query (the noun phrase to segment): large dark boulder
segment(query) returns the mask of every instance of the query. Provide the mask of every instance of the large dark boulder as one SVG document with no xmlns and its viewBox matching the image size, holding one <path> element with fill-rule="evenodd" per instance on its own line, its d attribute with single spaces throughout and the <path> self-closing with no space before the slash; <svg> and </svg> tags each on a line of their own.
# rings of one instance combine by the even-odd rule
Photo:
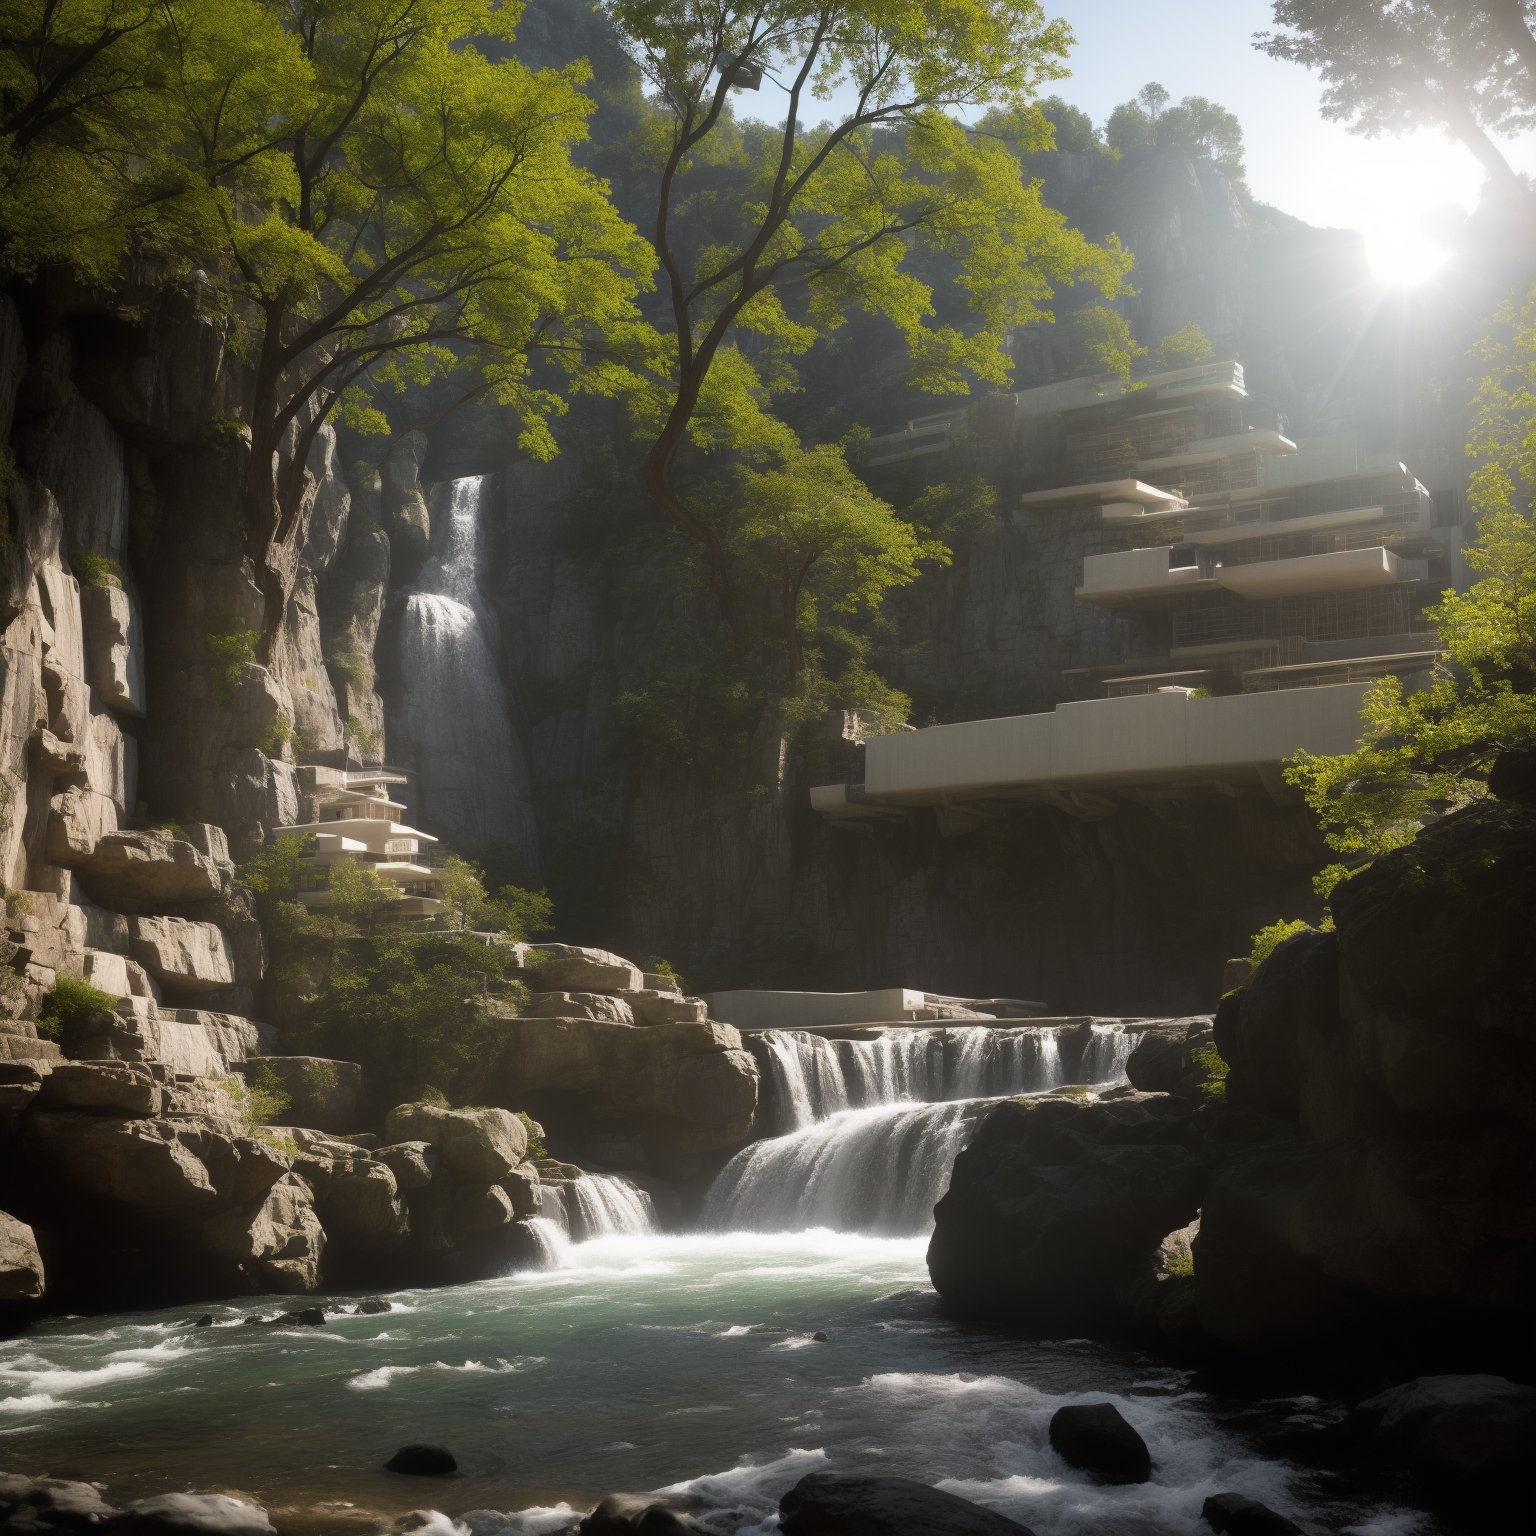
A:
<svg viewBox="0 0 1536 1536">
<path fill-rule="evenodd" d="M 961 1314 L 1042 1332 L 1121 1328 L 1128 1321 L 1119 1296 L 1142 1279 L 1162 1238 L 1192 1221 L 1199 1209 L 1206 1175 L 1197 1150 L 1193 1106 L 1172 1097 L 1125 1092 L 1094 1103 L 1068 1099 L 1008 1101 L 992 1109 L 956 1162 L 949 1190 L 939 1203 L 927 1258 L 932 1280 L 946 1303 Z"/>
<path fill-rule="evenodd" d="M 415 1476 L 447 1476 L 457 1471 L 457 1461 L 451 1451 L 442 1445 L 427 1443 L 413 1443 L 400 1447 L 384 1465 L 386 1471 Z"/>
<path fill-rule="evenodd" d="M 1303 1536 L 1301 1528 L 1288 1519 L 1258 1502 L 1240 1494 L 1228 1492 L 1211 1496 L 1204 1501 L 1202 1518 L 1220 1536 Z"/>
<path fill-rule="evenodd" d="M 784 1495 L 780 1505 L 780 1528 L 784 1536 L 921 1536 L 1032 1536 L 1027 1527 L 1000 1514 L 915 1480 L 898 1477 L 819 1472 L 807 1475 Z"/>
<path fill-rule="evenodd" d="M 1143 1438 L 1111 1402 L 1065 1405 L 1054 1414 L 1049 1425 L 1050 1446 L 1071 1466 L 1088 1472 L 1098 1481 L 1110 1484 L 1139 1484 L 1150 1480 L 1152 1465 L 1150 1453 Z"/>
<path fill-rule="evenodd" d="M 686 1536 L 701 1529 L 695 1521 L 672 1502 L 650 1494 L 633 1494 L 619 1493 L 606 1496 L 581 1522 L 579 1529 L 583 1536 Z"/>
<path fill-rule="evenodd" d="M 1344 1426 L 1350 1442 L 1359 1451 L 1396 1460 L 1433 1480 L 1488 1484 L 1526 1475 L 1536 1462 L 1536 1387 L 1516 1384 L 1503 1377 L 1480 1374 L 1425 1376 L 1391 1388 L 1357 1405 Z"/>
<path fill-rule="evenodd" d="M 1212 1073 L 1207 1053 L 1214 1050 L 1212 1022 L 1207 1019 L 1195 1019 L 1186 1026 L 1162 1027 L 1145 1031 L 1127 1062 L 1127 1076 L 1131 1086 L 1143 1092 L 1162 1092 L 1201 1102 L 1207 1097 Z"/>
</svg>

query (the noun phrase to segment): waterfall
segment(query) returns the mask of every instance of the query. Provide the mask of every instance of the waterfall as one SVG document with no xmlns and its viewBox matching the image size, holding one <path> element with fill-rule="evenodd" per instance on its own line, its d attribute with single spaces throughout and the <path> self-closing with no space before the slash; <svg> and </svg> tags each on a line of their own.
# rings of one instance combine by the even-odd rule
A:
<svg viewBox="0 0 1536 1536">
<path fill-rule="evenodd" d="M 997 1030 L 979 1026 L 932 1030 L 887 1030 L 874 1040 L 835 1040 L 801 1031 L 764 1031 L 750 1038 L 762 1070 L 763 1134 L 779 1135 L 811 1125 L 843 1110 L 912 1101 L 933 1102 L 990 1097 L 1049 1089 L 1062 1081 L 1059 1047 L 1054 1029 Z"/>
<path fill-rule="evenodd" d="M 1125 1079 L 1127 1063 L 1141 1036 L 1120 1024 L 1094 1024 L 1084 1050 L 1078 1080 L 1089 1085 L 1105 1086 L 1121 1082 Z"/>
<path fill-rule="evenodd" d="M 485 477 L 453 480 L 433 520 L 433 554 L 422 569 L 418 587 L 407 599 L 402 622 L 402 685 L 400 706 L 392 726 L 396 748 L 417 768 L 418 811 L 425 828 L 466 848 L 506 848 L 530 877 L 538 871 L 538 849 L 527 766 L 512 728 L 508 701 L 495 658 L 495 624 L 478 587 Z"/>
<path fill-rule="evenodd" d="M 933 1104 L 899 1104 L 847 1110 L 792 1134 L 754 1143 L 735 1156 L 711 1186 L 703 1212 L 703 1225 L 714 1230 L 790 1231 L 821 1227 L 883 1235 L 922 1234 L 931 1224 L 933 1206 L 946 1189 L 952 1164 L 982 1106 L 970 1101 Z"/>
<path fill-rule="evenodd" d="M 622 1175 L 585 1174 L 574 1180 L 540 1186 L 540 1215 L 529 1223 L 546 1268 L 559 1268 L 572 1262 L 575 1244 L 599 1237 L 644 1235 L 657 1231 L 654 1205 L 649 1194 Z"/>
</svg>

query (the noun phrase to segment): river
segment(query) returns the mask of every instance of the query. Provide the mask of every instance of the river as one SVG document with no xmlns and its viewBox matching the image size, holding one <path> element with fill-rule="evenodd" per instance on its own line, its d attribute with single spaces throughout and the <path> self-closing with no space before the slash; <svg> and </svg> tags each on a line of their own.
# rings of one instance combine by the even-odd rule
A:
<svg viewBox="0 0 1536 1536">
<path fill-rule="evenodd" d="M 918 1476 L 1010 1513 L 1042 1536 L 1194 1536 L 1207 1495 L 1236 1489 L 1325 1531 L 1375 1536 L 1428 1536 L 1430 1524 L 1409 1512 L 1336 1504 L 1308 1475 L 1258 1454 L 1247 1433 L 1255 1421 L 1311 1424 L 1329 1409 L 1313 1400 L 1248 1405 L 1198 1392 L 1181 1370 L 1084 1340 L 1046 1343 L 989 1336 L 942 1317 L 923 1264 L 929 1215 L 899 1194 L 872 1199 L 874 1165 L 899 1187 L 948 1179 L 923 1150 L 925 1122 L 952 1156 L 957 1101 L 860 1103 L 887 1090 L 849 1085 L 796 1112 L 794 1068 L 775 1088 L 781 1112 L 800 1127 L 745 1151 L 721 1176 L 704 1218 L 727 1230 L 648 1233 L 648 1207 L 612 1188 L 562 1202 L 585 1213 L 573 1229 L 550 1220 L 548 1267 L 463 1286 L 394 1293 L 388 1314 L 332 1316 L 322 1328 L 247 1328 L 242 1320 L 291 1306 L 291 1299 L 259 1298 L 213 1308 L 214 1328 L 188 1329 L 189 1310 L 50 1321 L 0 1346 L 0 1465 L 107 1482 L 118 1497 L 189 1487 L 243 1492 L 268 1508 L 285 1534 L 375 1530 L 377 1521 L 429 1503 L 444 1513 L 434 1530 L 527 1536 L 557 1531 L 611 1490 L 676 1489 L 696 1495 L 707 1530 L 749 1536 L 774 1530 L 777 1500 L 802 1474 L 823 1466 Z M 1047 1445 L 1049 1416 L 1065 1402 L 1113 1399 L 1150 1445 L 1155 1477 L 1143 1487 L 1098 1487 L 1060 1461 Z M 398 1444 L 422 1440 L 449 1445 L 462 1469 L 449 1481 L 403 1479 L 380 1469 Z M 980 1070 L 951 1038 L 944 1072 L 921 1083 L 908 1065 L 892 1092 L 946 1092 L 956 1062 Z M 1061 1076 L 1059 1057 L 999 1040 L 1038 1093 L 1040 1075 Z M 1091 1041 L 1075 1069 L 1119 1070 L 1123 1048 Z M 791 1041 L 827 1089 L 828 1053 Z M 876 1231 L 835 1230 L 815 1223 L 826 1210 Z M 794 1171 L 770 1188 L 760 1177 L 767 1166 Z M 577 1242 L 595 1224 L 624 1230 Z M 792 1188 L 806 1191 L 798 1221 Z"/>
</svg>

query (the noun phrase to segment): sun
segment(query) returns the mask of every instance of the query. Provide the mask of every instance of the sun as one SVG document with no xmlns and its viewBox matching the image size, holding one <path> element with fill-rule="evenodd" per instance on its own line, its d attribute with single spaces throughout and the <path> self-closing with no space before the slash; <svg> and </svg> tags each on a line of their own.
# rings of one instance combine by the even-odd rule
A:
<svg viewBox="0 0 1536 1536">
<path fill-rule="evenodd" d="M 1450 261 L 1451 252 L 1412 229 L 1411 221 L 1399 220 L 1392 228 L 1370 227 L 1362 228 L 1366 260 L 1372 279 L 1381 286 L 1402 289 L 1416 288 L 1435 278 Z"/>
</svg>

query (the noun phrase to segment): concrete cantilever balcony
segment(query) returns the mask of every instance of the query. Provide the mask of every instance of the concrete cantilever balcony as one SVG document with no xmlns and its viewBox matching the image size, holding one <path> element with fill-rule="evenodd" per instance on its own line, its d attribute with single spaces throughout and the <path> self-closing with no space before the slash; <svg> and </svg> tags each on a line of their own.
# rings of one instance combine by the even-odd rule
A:
<svg viewBox="0 0 1536 1536">
<path fill-rule="evenodd" d="M 1356 746 L 1361 728 L 1360 707 L 1370 683 L 1354 683 L 1202 699 L 1182 690 L 1062 704 L 1054 712 L 944 725 L 871 740 L 866 747 L 864 786 L 817 786 L 811 803 L 826 815 L 857 818 L 898 806 L 941 805 L 988 799 L 1033 798 L 1060 789 L 1190 784 L 1271 784 L 1275 766 L 1300 750 L 1337 755 Z"/>
<path fill-rule="evenodd" d="M 1335 591 L 1350 591 L 1427 579 L 1428 565 L 1426 560 L 1405 559 L 1381 545 L 1263 561 L 1218 565 L 1212 574 L 1215 584 L 1238 595 L 1256 599 Z"/>
<path fill-rule="evenodd" d="M 1189 553 L 1166 544 L 1137 549 L 1086 556 L 1083 561 L 1083 581 L 1074 591 L 1079 599 L 1107 606 L 1125 606 L 1213 587 L 1216 583 L 1204 574 L 1198 560 Z"/>
</svg>

